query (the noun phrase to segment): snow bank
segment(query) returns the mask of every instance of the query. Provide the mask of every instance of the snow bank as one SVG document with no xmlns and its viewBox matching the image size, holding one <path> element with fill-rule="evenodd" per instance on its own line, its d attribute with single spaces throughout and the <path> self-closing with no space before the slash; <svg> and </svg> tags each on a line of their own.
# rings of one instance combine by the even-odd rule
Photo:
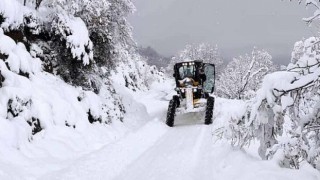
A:
<svg viewBox="0 0 320 180">
<path fill-rule="evenodd" d="M 234 136 L 233 132 L 235 128 L 239 128 L 238 127 L 233 125 L 235 125 L 241 123 L 241 121 L 247 117 L 248 107 L 249 109 L 249 103 L 242 100 L 234 100 L 215 97 L 215 101 L 213 119 L 214 119 L 213 124 L 213 132 L 220 138 L 232 139 Z"/>
<path fill-rule="evenodd" d="M 28 53 L 24 44 L 20 43 L 16 44 L 10 37 L 3 35 L 3 31 L 0 27 L 0 42 L 4 42 L 0 44 L 0 53 L 1 53 L 8 56 L 8 57 L 5 61 L 8 65 L 11 71 L 15 72 L 16 73 L 22 72 L 27 74 L 39 72 L 41 68 L 41 63 L 40 59 L 34 58 L 33 59 L 29 53 Z"/>
<path fill-rule="evenodd" d="M 0 163 L 11 164 L 5 168 L 0 165 L 0 179 L 27 179 L 29 175 L 33 177 L 61 168 L 71 164 L 59 165 L 55 164 L 64 162 L 68 159 L 75 159 L 88 152 L 95 150 L 120 138 L 130 129 L 139 127 L 146 122 L 149 117 L 145 107 L 134 99 L 131 90 L 126 90 L 125 86 L 117 83 L 109 84 L 102 82 L 102 86 L 98 95 L 90 91 L 85 91 L 80 87 L 75 87 L 68 84 L 59 78 L 53 75 L 42 71 L 41 61 L 37 58 L 33 58 L 26 49 L 23 44 L 14 42 L 11 38 L 3 34 L 3 29 L 0 27 L 0 41 L 5 42 L 6 46 L 0 43 L 0 73 L 1 77 L 0 88 Z M 124 117 L 124 111 L 126 111 L 126 117 Z M 28 168 L 22 168 L 23 165 Z M 17 173 L 17 168 L 20 168 Z M 119 123 L 123 121 L 126 123 Z"/>
<path fill-rule="evenodd" d="M 86 153 L 91 152 L 122 137 L 131 129 L 140 127 L 150 118 L 146 108 L 133 97 L 133 91 L 144 90 L 154 81 L 161 81 L 163 75 L 154 68 L 149 66 L 137 57 L 130 55 L 126 49 L 121 52 L 122 56 L 126 61 L 119 64 L 118 72 L 114 72 L 115 82 L 110 83 L 111 79 L 99 79 L 99 92 L 86 91 L 79 87 L 71 86 L 55 75 L 42 71 L 43 65 L 37 56 L 47 49 L 40 49 L 41 43 L 31 44 L 30 54 L 23 43 L 17 42 L 3 33 L 13 30 L 23 33 L 20 29 L 28 28 L 36 36 L 43 31 L 58 43 L 66 43 L 63 47 L 70 48 L 73 58 L 82 61 L 84 65 L 88 65 L 93 59 L 93 45 L 89 37 L 89 33 L 85 24 L 80 18 L 72 17 L 63 12 L 57 14 L 49 7 L 42 7 L 36 12 L 29 8 L 24 6 L 16 0 L 0 0 L 0 15 L 4 17 L 5 22 L 0 22 L 0 137 L 0 179 L 31 179 L 40 176 L 48 171 L 53 171 L 71 165 L 69 160 L 78 158 Z"/>
<path fill-rule="evenodd" d="M 37 120 L 40 132 L 49 132 L 57 127 L 69 127 L 80 132 L 90 126 L 87 113 L 90 111 L 93 116 L 97 118 L 101 118 L 103 122 L 108 122 L 103 115 L 108 113 L 103 111 L 103 106 L 107 106 L 107 109 L 114 112 L 114 118 L 121 115 L 116 113 L 119 107 L 114 104 L 111 107 L 111 103 L 115 100 L 110 99 L 112 97 L 109 92 L 109 98 L 104 100 L 105 94 L 101 94 L 97 95 L 91 92 L 84 91 L 80 88 L 76 88 L 68 84 L 51 74 L 42 72 L 41 67 L 41 61 L 36 58 L 32 58 L 21 43 L 15 44 L 12 39 L 0 33 L 0 40 L 7 42 L 7 46 L 0 46 L 0 53 L 4 54 L 9 57 L 0 62 L 0 72 L 4 80 L 1 84 L 0 111 L 1 123 L 3 123 L 0 139 L 10 139 L 10 142 L 6 141 L 9 146 L 14 145 L 14 148 L 20 148 L 24 143 L 28 143 L 33 137 L 32 134 L 35 127 L 33 127 L 34 120 Z M 109 104 L 105 104 L 107 101 Z"/>
</svg>

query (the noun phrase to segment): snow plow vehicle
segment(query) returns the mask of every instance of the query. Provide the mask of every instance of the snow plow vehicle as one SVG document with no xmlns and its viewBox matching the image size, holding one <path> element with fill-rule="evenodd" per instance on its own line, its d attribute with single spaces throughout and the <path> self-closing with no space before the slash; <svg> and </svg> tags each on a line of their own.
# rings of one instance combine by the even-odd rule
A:
<svg viewBox="0 0 320 180">
<path fill-rule="evenodd" d="M 173 76 L 176 82 L 176 86 L 175 90 L 178 94 L 173 96 L 169 103 L 166 120 L 166 124 L 171 127 L 173 127 L 175 118 L 176 115 L 194 112 L 201 112 L 205 111 L 205 118 L 204 122 L 207 126 L 212 123 L 213 110 L 215 98 L 209 95 L 214 92 L 215 82 L 215 64 L 204 63 L 200 60 L 196 60 L 194 61 L 182 62 L 174 64 L 174 72 Z"/>
</svg>

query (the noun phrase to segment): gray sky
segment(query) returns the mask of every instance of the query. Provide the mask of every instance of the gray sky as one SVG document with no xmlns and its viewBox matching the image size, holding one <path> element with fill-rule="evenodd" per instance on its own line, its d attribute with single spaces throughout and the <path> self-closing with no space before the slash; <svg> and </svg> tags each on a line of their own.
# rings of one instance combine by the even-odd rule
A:
<svg viewBox="0 0 320 180">
<path fill-rule="evenodd" d="M 134 37 L 139 45 L 153 47 L 161 54 L 169 56 L 184 48 L 185 44 L 205 42 L 217 44 L 223 56 L 227 59 L 246 53 L 250 53 L 254 45 L 259 48 L 268 50 L 274 58 L 275 62 L 285 64 L 289 63 L 291 51 L 295 42 L 305 37 L 316 35 L 316 30 L 307 26 L 301 19 L 308 16 L 313 13 L 312 9 L 306 10 L 303 4 L 299 5 L 295 2 L 291 2 L 278 0 L 133 0 L 137 8 L 137 12 L 130 18 L 130 22 L 133 27 Z"/>
</svg>

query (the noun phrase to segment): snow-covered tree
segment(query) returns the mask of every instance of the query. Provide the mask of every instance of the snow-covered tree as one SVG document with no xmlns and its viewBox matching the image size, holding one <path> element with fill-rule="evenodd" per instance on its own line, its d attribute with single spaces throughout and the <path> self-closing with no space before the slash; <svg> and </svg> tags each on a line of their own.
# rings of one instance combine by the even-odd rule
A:
<svg viewBox="0 0 320 180">
<path fill-rule="evenodd" d="M 132 90 L 142 89 L 146 89 L 151 81 L 161 79 L 162 74 L 154 67 L 149 67 L 135 51 L 135 43 L 132 38 L 131 33 L 131 28 L 126 19 L 129 14 L 134 11 L 134 7 L 130 0 L 104 0 L 100 1 L 86 0 L 69 1 L 65 0 L 42 0 L 38 8 L 34 8 L 35 1 L 31 0 L 27 0 L 25 6 L 23 0 L 0 0 L 0 30 L 5 32 L 4 33 L 21 47 L 25 47 L 26 51 L 34 58 L 41 61 L 42 68 L 40 69 L 60 78 L 68 83 L 92 94 L 99 95 L 99 111 L 96 111 L 91 108 L 86 109 L 90 123 L 97 122 L 108 123 L 114 120 L 122 120 L 125 110 L 115 88 L 113 87 L 114 83 L 110 77 L 117 76 L 117 83 L 123 85 Z M 14 71 L 19 76 L 30 77 L 30 73 L 24 69 L 19 69 L 19 62 L 12 63 L 14 54 L 8 59 L 9 53 L 0 52 L 0 58 L 8 64 L 9 71 Z M 82 101 L 86 97 L 81 95 L 77 100 Z M 40 117 L 38 122 L 44 122 Z M 6 77 L 1 74 L 0 79 Z M 3 68 L 0 73 L 4 73 Z M 22 104 L 26 104 L 24 100 Z M 0 48 L 6 48 L 2 46 Z"/>
<path fill-rule="evenodd" d="M 320 46 L 318 45 L 319 39 L 314 37 L 296 43 L 292 55 L 292 61 L 287 67 L 287 71 L 282 71 L 271 73 L 264 78 L 261 88 L 257 92 L 256 96 L 251 100 L 244 118 L 230 121 L 229 127 L 225 129 L 234 143 L 240 146 L 251 143 L 249 142 L 256 138 L 260 141 L 259 154 L 264 159 L 268 159 L 275 158 L 279 164 L 285 167 L 296 168 L 300 168 L 300 162 L 305 161 L 309 163 L 316 168 L 320 169 L 320 135 L 320 89 Z"/>
<path fill-rule="evenodd" d="M 121 48 L 126 49 L 130 51 L 134 48 L 135 44 L 131 34 L 131 27 L 126 20 L 127 16 L 133 12 L 135 8 L 131 1 L 127 0 L 100 0 L 102 1 L 86 0 L 71 1 L 63 0 L 56 1 L 50 0 L 44 0 L 42 4 L 44 6 L 51 7 L 55 7 L 60 14 L 60 11 L 64 11 L 77 17 L 79 17 L 84 21 L 87 26 L 95 51 L 94 56 L 95 62 L 100 66 L 107 66 L 112 70 L 115 66 L 121 59 L 119 59 L 119 53 Z"/>
<path fill-rule="evenodd" d="M 287 67 L 286 71 L 275 72 L 266 76 L 263 81 L 262 85 L 254 99 L 252 99 L 248 105 L 247 111 L 242 118 L 234 120 L 229 120 L 230 124 L 224 128 L 226 137 L 232 140 L 233 143 L 241 147 L 244 145 L 249 144 L 251 140 L 256 139 L 260 140 L 259 154 L 264 159 L 275 159 L 282 167 L 296 168 L 300 167 L 301 162 L 307 162 L 320 171 L 320 78 L 320 48 L 319 44 L 320 40 L 318 37 L 312 37 L 295 43 L 292 54 L 291 62 Z M 306 6 L 312 6 L 316 8 L 314 15 L 308 18 L 303 18 L 307 23 L 311 23 L 320 17 L 319 1 L 310 0 L 306 0 Z M 300 4 L 303 1 L 299 0 Z"/>
<path fill-rule="evenodd" d="M 285 167 L 296 168 L 300 168 L 300 163 L 305 161 L 309 163 L 314 167 L 320 170 L 320 101 L 320 48 L 319 44 L 320 40 L 318 37 L 312 37 L 295 43 L 292 54 L 291 62 L 287 67 L 287 71 L 280 72 L 276 72 L 266 76 L 262 85 L 248 111 L 249 116 L 235 123 L 231 123 L 232 138 L 241 145 L 246 144 L 256 137 L 260 142 L 259 154 L 263 158 L 273 158 L 277 160 L 279 164 Z M 306 6 L 312 6 L 316 8 L 314 15 L 308 18 L 303 18 L 307 23 L 311 23 L 320 16 L 320 10 L 318 1 L 310 0 L 306 0 Z M 239 129 L 243 130 L 240 133 Z"/>
<path fill-rule="evenodd" d="M 259 87 L 262 80 L 265 75 L 274 71 L 278 68 L 273 64 L 271 55 L 267 51 L 254 49 L 250 55 L 246 54 L 245 56 L 240 56 L 236 58 L 229 62 L 220 75 L 217 82 L 217 94 L 220 96 L 232 99 L 247 99 L 253 96 Z"/>
</svg>

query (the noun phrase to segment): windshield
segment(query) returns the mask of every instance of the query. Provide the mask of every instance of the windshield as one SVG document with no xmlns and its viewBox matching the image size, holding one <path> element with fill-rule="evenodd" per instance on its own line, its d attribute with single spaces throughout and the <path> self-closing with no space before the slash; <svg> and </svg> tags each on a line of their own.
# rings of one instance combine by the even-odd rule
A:
<svg viewBox="0 0 320 180">
<path fill-rule="evenodd" d="M 183 79 L 187 77 L 192 78 L 194 77 L 194 65 L 190 65 L 186 66 L 188 65 L 184 65 L 180 67 L 179 70 L 180 79 Z"/>
</svg>

